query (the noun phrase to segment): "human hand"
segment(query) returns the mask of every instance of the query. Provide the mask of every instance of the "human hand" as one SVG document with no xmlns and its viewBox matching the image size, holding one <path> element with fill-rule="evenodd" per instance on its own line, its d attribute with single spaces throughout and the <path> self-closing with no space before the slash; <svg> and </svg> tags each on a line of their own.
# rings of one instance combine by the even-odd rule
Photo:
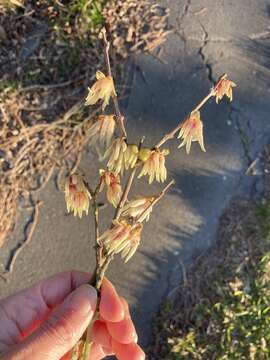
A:
<svg viewBox="0 0 270 360">
<path fill-rule="evenodd" d="M 81 272 L 64 272 L 42 281 L 32 287 L 0 301 L 0 360 L 22 360 L 26 359 L 41 360 L 65 360 L 70 359 L 70 351 L 83 334 L 85 330 L 95 313 L 97 298 L 96 290 L 88 284 L 91 275 Z M 137 337 L 136 332 L 128 311 L 128 306 L 124 299 L 119 297 L 111 283 L 106 278 L 102 284 L 100 306 L 100 319 L 94 323 L 92 334 L 93 343 L 89 360 L 99 360 L 110 354 L 115 354 L 119 360 L 143 360 L 145 356 L 142 350 L 136 343 Z"/>
</svg>

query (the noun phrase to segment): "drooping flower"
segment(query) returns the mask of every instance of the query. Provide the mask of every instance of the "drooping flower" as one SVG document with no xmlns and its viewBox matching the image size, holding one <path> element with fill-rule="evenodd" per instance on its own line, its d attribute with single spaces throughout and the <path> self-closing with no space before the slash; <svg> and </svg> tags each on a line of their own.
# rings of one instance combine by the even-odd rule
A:
<svg viewBox="0 0 270 360">
<path fill-rule="evenodd" d="M 119 253 L 128 240 L 132 228 L 130 224 L 125 220 L 115 220 L 114 219 L 112 228 L 109 229 L 104 232 L 99 238 L 99 243 L 104 244 L 108 254 L 111 254 L 112 252 Z"/>
<path fill-rule="evenodd" d="M 165 156 L 169 155 L 169 150 L 167 149 L 163 150 L 157 149 L 153 149 L 155 150 L 151 150 L 150 154 L 146 159 L 144 162 L 142 169 L 138 177 L 139 178 L 140 178 L 145 175 L 149 175 L 149 184 L 151 184 L 155 178 L 157 182 L 164 182 L 166 179 L 167 175 L 167 171 L 165 165 Z"/>
<path fill-rule="evenodd" d="M 124 154 L 125 165 L 125 169 L 133 168 L 135 165 L 137 161 L 138 157 L 139 149 L 138 151 L 138 146 L 133 144 L 129 144 Z"/>
<path fill-rule="evenodd" d="M 219 80 L 214 88 L 214 90 L 216 98 L 216 103 L 217 103 L 226 95 L 229 99 L 231 102 L 233 97 L 232 88 L 237 86 L 236 85 L 236 84 L 228 79 L 227 78 L 227 74 L 224 74 Z"/>
<path fill-rule="evenodd" d="M 203 124 L 200 118 L 200 111 L 196 111 L 191 113 L 189 117 L 185 120 L 181 126 L 178 138 L 183 140 L 182 143 L 177 147 L 180 148 L 186 145 L 186 151 L 188 155 L 190 153 L 191 143 L 195 141 L 198 141 L 202 150 L 202 151 L 206 151 L 204 146 L 203 131 Z"/>
<path fill-rule="evenodd" d="M 96 78 L 97 80 L 91 88 L 88 88 L 89 92 L 86 98 L 86 105 L 91 105 L 95 104 L 99 100 L 103 100 L 102 109 L 103 111 L 105 108 L 109 103 L 110 97 L 112 96 L 116 96 L 116 93 L 112 76 L 105 76 L 101 71 L 97 71 L 96 74 Z"/>
<path fill-rule="evenodd" d="M 89 204 L 91 197 L 89 192 L 85 184 L 83 176 L 75 173 L 69 176 L 66 180 L 65 185 L 65 199 L 68 213 L 73 212 L 75 217 L 77 214 L 81 218 L 84 211 L 88 214 Z"/>
<path fill-rule="evenodd" d="M 114 141 L 111 145 L 106 151 L 104 155 L 104 158 L 110 157 L 107 165 L 110 171 L 113 171 L 117 176 L 120 172 L 122 174 L 124 170 L 125 166 L 125 159 L 124 154 L 127 149 L 127 144 L 124 138 L 119 138 L 114 140 Z"/>
<path fill-rule="evenodd" d="M 140 222 L 144 221 L 144 220 L 148 221 L 151 213 L 152 211 L 152 207 L 151 205 L 154 199 L 154 197 L 143 197 L 135 200 L 133 200 L 127 203 L 123 208 L 121 214 L 122 217 L 129 217 L 136 218 L 143 214 L 142 219 L 141 217 Z"/>
<path fill-rule="evenodd" d="M 135 253 L 138 248 L 139 245 L 141 240 L 141 233 L 143 226 L 140 222 L 133 227 L 131 231 L 129 240 L 126 245 L 122 251 L 121 256 L 125 263 L 127 263 Z"/>
<path fill-rule="evenodd" d="M 110 144 L 115 130 L 116 123 L 114 115 L 100 115 L 97 120 L 92 125 L 89 130 L 87 134 L 90 140 L 90 142 L 89 143 L 94 145 L 96 144 L 100 144 L 103 148 L 107 148 Z"/>
<path fill-rule="evenodd" d="M 107 170 L 101 170 L 103 169 L 100 170 L 101 182 L 100 190 L 101 192 L 106 184 L 107 190 L 106 194 L 107 196 L 107 200 L 115 207 L 117 207 L 120 201 L 122 194 L 122 190 L 120 182 L 120 177 L 112 172 Z"/>
<path fill-rule="evenodd" d="M 117 254 L 122 252 L 122 257 L 126 263 L 132 257 L 137 249 L 139 245 L 140 241 L 140 236 L 142 228 L 142 224 L 138 224 L 132 225 L 125 220 L 113 220 L 113 227 L 104 232 L 99 238 L 99 243 L 103 243 L 109 255 L 110 254 L 114 253 Z"/>
</svg>

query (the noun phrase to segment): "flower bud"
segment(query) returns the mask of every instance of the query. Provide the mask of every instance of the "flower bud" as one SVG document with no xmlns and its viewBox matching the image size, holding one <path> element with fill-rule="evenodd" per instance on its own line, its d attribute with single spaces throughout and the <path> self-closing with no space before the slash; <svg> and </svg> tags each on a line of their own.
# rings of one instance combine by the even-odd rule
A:
<svg viewBox="0 0 270 360">
<path fill-rule="evenodd" d="M 151 150 L 147 148 L 141 148 L 139 152 L 139 159 L 144 162 L 147 161 L 151 154 Z"/>
</svg>

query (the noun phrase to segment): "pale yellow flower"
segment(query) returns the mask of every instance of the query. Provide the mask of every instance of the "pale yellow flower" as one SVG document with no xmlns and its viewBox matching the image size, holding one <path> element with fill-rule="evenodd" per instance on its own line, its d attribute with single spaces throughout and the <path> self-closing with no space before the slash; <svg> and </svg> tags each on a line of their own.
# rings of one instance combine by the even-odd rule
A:
<svg viewBox="0 0 270 360">
<path fill-rule="evenodd" d="M 125 220 L 115 220 L 114 219 L 112 228 L 109 229 L 104 232 L 99 238 L 99 243 L 104 245 L 108 253 L 109 254 L 113 253 L 118 253 L 124 248 L 122 248 L 126 243 L 127 242 L 131 232 L 132 226 Z"/>
<path fill-rule="evenodd" d="M 105 108 L 109 103 L 110 97 L 112 96 L 116 96 L 113 79 L 112 76 L 105 76 L 101 71 L 97 71 L 96 74 L 96 78 L 97 80 L 91 88 L 88 88 L 89 92 L 86 99 L 86 105 L 91 105 L 95 104 L 99 100 L 103 100 L 102 109 L 103 111 Z"/>
<path fill-rule="evenodd" d="M 141 233 L 143 226 L 142 224 L 136 224 L 132 229 L 130 235 L 129 240 L 126 244 L 121 253 L 121 256 L 125 263 L 127 263 L 135 253 L 137 250 L 141 240 Z"/>
<path fill-rule="evenodd" d="M 151 213 L 152 211 L 152 207 L 151 205 L 154 199 L 154 197 L 144 197 L 133 200 L 127 203 L 123 208 L 121 214 L 122 217 L 127 217 L 138 218 L 139 216 L 143 214 L 142 219 L 141 217 L 140 222 L 144 221 L 144 220 L 148 221 Z"/>
<path fill-rule="evenodd" d="M 120 177 L 112 172 L 107 170 L 100 170 L 101 180 L 101 185 L 100 190 L 101 192 L 106 184 L 107 190 L 106 194 L 108 202 L 110 203 L 115 207 L 117 207 L 120 201 L 122 194 L 122 190 L 120 182 Z"/>
<path fill-rule="evenodd" d="M 190 153 L 191 143 L 195 141 L 198 141 L 202 150 L 202 151 L 206 151 L 204 146 L 203 131 L 203 124 L 200 118 L 200 111 L 196 111 L 191 113 L 189 117 L 185 120 L 181 126 L 178 138 L 183 140 L 181 144 L 178 147 L 180 148 L 184 146 L 186 146 L 186 151 L 188 155 Z"/>
<path fill-rule="evenodd" d="M 111 145 L 106 151 L 104 155 L 104 158 L 110 157 L 107 165 L 109 170 L 114 172 L 117 176 L 120 172 L 122 174 L 124 170 L 125 166 L 125 159 L 124 154 L 127 149 L 127 144 L 124 138 L 119 138 L 114 140 L 114 141 Z"/>
<path fill-rule="evenodd" d="M 138 157 L 139 149 L 138 151 L 138 146 L 133 144 L 129 144 L 124 154 L 125 165 L 125 169 L 133 168 L 135 165 L 137 161 Z"/>
<path fill-rule="evenodd" d="M 75 217 L 77 214 L 81 218 L 84 211 L 88 214 L 89 207 L 89 203 L 91 198 L 90 194 L 85 184 L 83 176 L 75 173 L 69 176 L 66 180 L 65 185 L 65 199 L 67 207 L 67 212 L 73 212 Z"/>
<path fill-rule="evenodd" d="M 89 129 L 87 134 L 90 140 L 90 145 L 94 145 L 99 144 L 103 147 L 107 148 L 110 144 L 115 130 L 116 125 L 115 116 L 113 115 L 100 115 L 97 120 L 92 125 Z"/>
<path fill-rule="evenodd" d="M 117 254 L 121 252 L 123 253 L 121 255 L 125 262 L 126 262 L 133 256 L 137 249 L 140 243 L 140 237 L 142 228 L 142 224 L 137 224 L 133 225 L 129 224 L 126 220 L 113 220 L 113 227 L 104 232 L 99 238 L 99 243 L 103 244 L 106 248 L 108 255 L 113 253 Z"/>
<path fill-rule="evenodd" d="M 146 159 L 143 164 L 143 166 L 138 178 L 140 178 L 145 175 L 149 175 L 149 184 L 151 184 L 155 178 L 157 182 L 163 182 L 166 180 L 167 176 L 167 171 L 165 165 L 165 156 L 169 154 L 169 150 L 167 149 L 163 150 L 157 149 L 153 150 L 151 150 L 150 154 Z"/>
<path fill-rule="evenodd" d="M 231 102 L 233 97 L 232 88 L 237 86 L 236 85 L 234 82 L 233 82 L 227 79 L 227 74 L 224 74 L 219 80 L 215 87 L 214 88 L 216 99 L 216 103 L 217 103 L 226 95 L 229 99 Z"/>
<path fill-rule="evenodd" d="M 22 0 L 2 0 L 1 2 L 0 0 L 0 5 L 1 5 L 8 8 L 8 9 L 10 8 L 11 9 L 15 9 L 17 7 L 24 7 L 22 8 L 26 7 L 24 5 L 24 1 Z"/>
</svg>

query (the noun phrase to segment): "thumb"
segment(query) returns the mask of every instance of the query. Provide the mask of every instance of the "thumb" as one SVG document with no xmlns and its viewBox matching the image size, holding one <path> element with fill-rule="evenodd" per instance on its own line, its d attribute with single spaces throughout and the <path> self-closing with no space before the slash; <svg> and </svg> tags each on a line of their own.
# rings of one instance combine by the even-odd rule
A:
<svg viewBox="0 0 270 360">
<path fill-rule="evenodd" d="M 82 285 L 70 294 L 67 297 L 62 304 L 55 308 L 46 321 L 42 324 L 40 328 L 24 341 L 17 348 L 9 359 L 14 359 L 19 360 L 23 359 L 54 360 L 58 360 L 69 351 L 73 347 L 83 334 L 94 314 L 97 300 L 97 294 L 95 289 L 89 285 Z"/>
</svg>

